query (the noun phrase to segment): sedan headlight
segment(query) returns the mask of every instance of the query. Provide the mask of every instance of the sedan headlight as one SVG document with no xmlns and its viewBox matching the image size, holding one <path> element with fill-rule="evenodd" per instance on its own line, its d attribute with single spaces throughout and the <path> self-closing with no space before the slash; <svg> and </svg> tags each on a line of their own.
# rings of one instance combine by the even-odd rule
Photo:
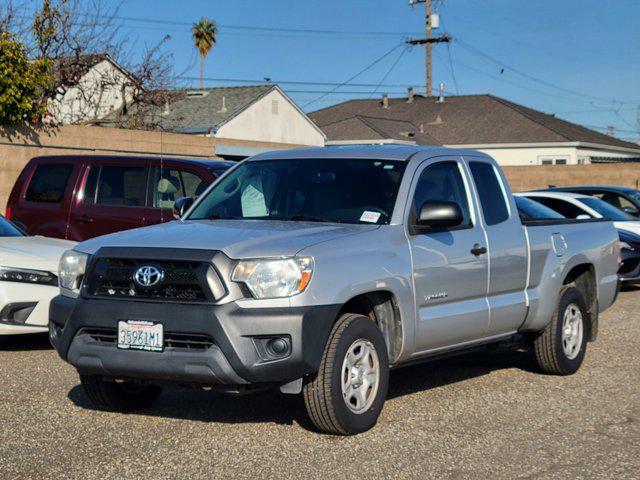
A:
<svg viewBox="0 0 640 480">
<path fill-rule="evenodd" d="M 50 272 L 37 270 L 14 268 L 15 267 L 0 266 L 0 281 L 18 282 L 25 283 L 55 285 L 56 283 L 56 278 L 54 274 Z"/>
<path fill-rule="evenodd" d="M 75 297 L 79 292 L 85 271 L 88 258 L 88 255 L 74 250 L 67 250 L 61 258 L 59 266 L 59 286 L 60 284 L 62 294 L 70 294 Z"/>
<path fill-rule="evenodd" d="M 248 288 L 254 297 L 258 299 L 291 297 L 304 291 L 310 282 L 314 266 L 314 260 L 310 257 L 292 257 L 294 258 L 244 260 L 239 262 L 232 273 L 232 280 L 236 282 L 243 282 Z"/>
</svg>

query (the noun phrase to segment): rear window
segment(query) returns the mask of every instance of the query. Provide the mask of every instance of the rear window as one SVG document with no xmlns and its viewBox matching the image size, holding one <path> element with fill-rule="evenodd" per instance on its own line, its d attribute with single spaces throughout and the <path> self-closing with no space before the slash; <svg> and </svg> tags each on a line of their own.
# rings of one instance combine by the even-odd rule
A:
<svg viewBox="0 0 640 480">
<path fill-rule="evenodd" d="M 63 197 L 65 189 L 74 166 L 67 164 L 65 165 L 38 165 L 27 188 L 25 200 L 32 202 L 51 203 L 60 203 Z"/>
<path fill-rule="evenodd" d="M 470 162 L 470 168 L 480 200 L 485 221 L 487 225 L 496 225 L 508 219 L 509 213 L 503 191 L 492 165 L 480 162 Z"/>
</svg>

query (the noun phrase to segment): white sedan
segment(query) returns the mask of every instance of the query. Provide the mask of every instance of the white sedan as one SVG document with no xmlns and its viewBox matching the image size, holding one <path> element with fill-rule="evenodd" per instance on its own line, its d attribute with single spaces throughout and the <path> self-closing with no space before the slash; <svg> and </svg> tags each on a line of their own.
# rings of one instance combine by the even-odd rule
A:
<svg viewBox="0 0 640 480">
<path fill-rule="evenodd" d="M 8 335 L 44 332 L 48 331 L 49 302 L 59 292 L 57 272 L 60 259 L 65 250 L 72 248 L 76 244 L 68 241 L 43 237 L 30 237 L 25 235 L 6 219 L 0 215 L 0 335 Z"/>
<path fill-rule="evenodd" d="M 586 219 L 591 218 L 608 218 L 613 221 L 615 227 L 619 230 L 626 231 L 640 236 L 640 220 L 598 198 L 581 194 L 565 192 L 543 191 L 533 191 L 515 194 L 515 195 L 532 199 L 546 206 L 568 218 Z"/>
</svg>

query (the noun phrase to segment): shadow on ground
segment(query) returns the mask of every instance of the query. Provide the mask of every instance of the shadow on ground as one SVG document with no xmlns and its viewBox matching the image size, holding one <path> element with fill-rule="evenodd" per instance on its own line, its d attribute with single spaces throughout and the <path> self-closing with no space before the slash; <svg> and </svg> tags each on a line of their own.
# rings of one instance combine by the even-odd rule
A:
<svg viewBox="0 0 640 480">
<path fill-rule="evenodd" d="M 306 414 L 302 395 L 284 395 L 276 391 L 257 393 L 239 396 L 231 396 L 213 392 L 208 392 L 185 389 L 166 389 L 151 408 L 138 413 L 145 415 L 206 422 L 235 423 L 251 423 L 262 422 L 289 425 L 296 423 L 306 429 L 314 429 Z M 497 370 L 515 368 L 531 371 L 536 371 L 535 361 L 530 351 L 501 349 L 495 350 L 484 349 L 477 352 L 402 368 L 392 372 L 388 397 L 390 399 L 441 387 L 450 384 L 485 375 Z M 78 406 L 87 409 L 95 409 L 85 394 L 82 386 L 78 385 L 69 390 L 68 398 Z"/>
<path fill-rule="evenodd" d="M 49 341 L 47 333 L 37 333 L 39 334 L 15 335 L 0 336 L 0 351 L 19 351 L 42 350 L 53 349 Z"/>
</svg>

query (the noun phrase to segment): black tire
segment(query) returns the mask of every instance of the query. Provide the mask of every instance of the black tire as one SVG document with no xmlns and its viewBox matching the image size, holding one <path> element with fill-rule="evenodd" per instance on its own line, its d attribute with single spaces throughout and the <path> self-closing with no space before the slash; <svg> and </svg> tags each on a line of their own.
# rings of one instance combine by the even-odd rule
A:
<svg viewBox="0 0 640 480">
<path fill-rule="evenodd" d="M 587 340 L 589 333 L 590 319 L 583 294 L 577 289 L 568 285 L 561 290 L 558 303 L 554 312 L 550 323 L 534 341 L 534 350 L 537 363 L 543 372 L 558 375 L 571 375 L 579 369 L 584 359 L 587 346 Z M 579 349 L 573 358 L 567 355 L 563 346 L 563 321 L 565 313 L 571 306 L 575 306 L 580 310 L 582 326 L 582 337 L 579 343 Z"/>
<path fill-rule="evenodd" d="M 304 387 L 303 394 L 307 412 L 312 422 L 319 430 L 329 433 L 343 435 L 351 435 L 367 431 L 375 425 L 383 407 L 388 392 L 389 370 L 387 348 L 382 334 L 377 326 L 370 318 L 355 314 L 344 314 L 334 325 L 327 342 L 318 372 L 308 380 Z M 342 367 L 349 349 L 359 340 L 367 342 L 373 346 L 377 355 L 379 368 L 377 389 L 368 386 L 367 394 L 372 395 L 373 401 L 362 413 L 354 413 L 343 398 L 342 387 L 343 376 Z"/>
<path fill-rule="evenodd" d="M 118 383 L 111 381 L 105 381 L 102 377 L 95 375 L 86 375 L 80 374 L 80 380 L 85 392 L 92 403 L 100 410 L 124 412 L 132 412 L 150 407 L 159 395 L 162 387 L 138 384 L 131 382 Z"/>
</svg>

